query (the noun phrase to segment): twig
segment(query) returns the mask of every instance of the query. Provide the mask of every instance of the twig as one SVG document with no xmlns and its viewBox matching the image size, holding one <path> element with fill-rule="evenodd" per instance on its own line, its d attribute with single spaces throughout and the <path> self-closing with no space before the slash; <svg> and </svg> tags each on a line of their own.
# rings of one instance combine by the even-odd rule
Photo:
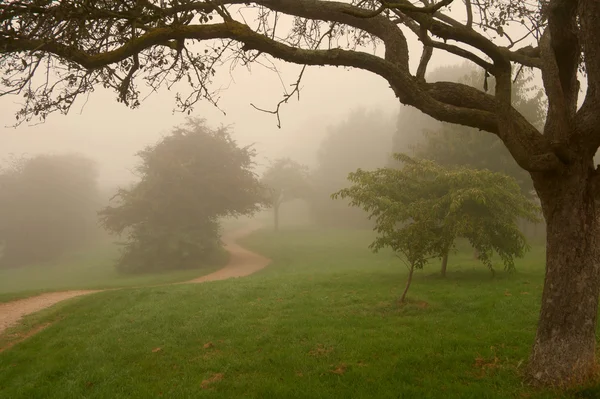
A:
<svg viewBox="0 0 600 399">
<path fill-rule="evenodd" d="M 306 69 L 308 65 L 303 65 L 303 66 L 296 82 L 292 84 L 293 90 L 290 92 L 284 94 L 283 99 L 279 101 L 274 110 L 269 110 L 261 108 L 252 103 L 249 104 L 257 110 L 263 112 L 276 115 L 277 119 L 277 127 L 281 129 L 281 125 L 280 110 L 281 106 L 289 101 L 292 96 L 297 95 L 298 100 L 300 100 L 300 84 Z M 324 38 L 331 35 L 334 29 L 337 24 L 332 23 L 329 30 L 322 35 L 319 39 L 314 45 L 313 48 L 316 49 L 320 46 Z"/>
<path fill-rule="evenodd" d="M 254 108 L 260 111 L 277 115 L 277 127 L 281 129 L 280 108 L 281 106 L 289 101 L 290 98 L 296 93 L 299 101 L 300 92 L 299 87 L 304 73 L 308 65 L 304 65 L 300 73 L 296 82 L 291 85 L 295 88 L 289 93 L 286 93 L 281 101 L 277 105 L 275 110 L 266 110 L 258 107 L 252 103 L 250 105 Z"/>
</svg>

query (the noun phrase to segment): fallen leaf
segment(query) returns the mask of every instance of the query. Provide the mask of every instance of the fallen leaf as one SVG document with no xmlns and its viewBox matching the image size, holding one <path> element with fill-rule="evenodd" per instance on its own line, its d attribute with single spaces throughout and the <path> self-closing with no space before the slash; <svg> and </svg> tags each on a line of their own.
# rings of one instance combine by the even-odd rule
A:
<svg viewBox="0 0 600 399">
<path fill-rule="evenodd" d="M 504 295 L 507 296 L 512 296 L 512 294 L 510 292 L 506 291 L 505 291 Z"/>
<path fill-rule="evenodd" d="M 347 368 L 346 364 L 342 363 L 334 370 L 331 370 L 332 373 L 340 375 L 344 374 L 346 372 Z"/>
<path fill-rule="evenodd" d="M 492 371 L 500 367 L 499 360 L 499 358 L 495 356 L 491 359 L 486 359 L 480 356 L 479 356 L 475 359 L 475 363 L 474 366 L 479 369 L 481 370 L 481 376 L 483 376 L 486 370 Z"/>
<path fill-rule="evenodd" d="M 204 349 L 208 349 L 214 347 L 214 344 L 212 342 L 208 342 L 204 344 L 203 347 Z"/>
<path fill-rule="evenodd" d="M 522 295 L 529 295 L 529 292 L 521 292 Z"/>
<path fill-rule="evenodd" d="M 301 377 L 303 377 L 303 373 L 301 372 L 296 372 L 296 376 Z"/>
<path fill-rule="evenodd" d="M 201 386 L 202 389 L 207 389 L 209 385 L 215 382 L 221 381 L 224 377 L 224 374 L 222 373 L 218 373 L 214 374 L 209 378 L 205 380 L 202 381 Z"/>
<path fill-rule="evenodd" d="M 160 347 L 156 347 L 158 348 L 155 348 L 151 351 L 154 353 L 158 352 L 162 350 Z"/>
<path fill-rule="evenodd" d="M 327 348 L 323 345 L 322 344 L 318 344 L 316 348 L 309 351 L 309 355 L 317 357 L 326 355 L 334 350 L 332 347 Z"/>
</svg>

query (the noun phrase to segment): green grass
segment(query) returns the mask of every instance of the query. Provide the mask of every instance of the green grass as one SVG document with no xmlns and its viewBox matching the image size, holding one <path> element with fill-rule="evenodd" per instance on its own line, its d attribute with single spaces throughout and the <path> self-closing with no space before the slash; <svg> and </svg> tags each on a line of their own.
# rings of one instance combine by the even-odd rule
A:
<svg viewBox="0 0 600 399">
<path fill-rule="evenodd" d="M 437 264 L 417 273 L 406 305 L 398 308 L 396 301 L 405 283 L 406 269 L 389 253 L 374 255 L 367 250 L 371 232 L 295 230 L 276 234 L 264 231 L 243 240 L 250 247 L 274 259 L 271 266 L 248 278 L 200 284 L 112 291 L 75 299 L 25 319 L 25 326 L 12 330 L 12 334 L 43 323 L 54 322 L 42 332 L 0 354 L 0 397 L 13 398 L 311 398 L 519 398 L 600 397 L 599 388 L 565 394 L 530 390 L 522 384 L 521 374 L 534 336 L 543 276 L 543 250 L 538 248 L 517 263 L 518 273 L 509 276 L 500 270 L 494 279 L 484 267 L 474 262 L 468 249 L 450 259 L 448 280 L 435 276 Z"/>
<path fill-rule="evenodd" d="M 44 264 L 33 265 L 12 269 L 0 269 L 0 303 L 36 295 L 43 292 L 69 290 L 112 288 L 144 286 L 183 281 L 207 274 L 223 266 L 227 259 L 227 255 L 213 265 L 207 265 L 197 269 L 131 275 L 119 273 L 115 268 L 115 262 L 118 257 L 119 247 L 112 242 L 104 241 L 74 253 L 69 254 L 58 260 Z"/>
</svg>

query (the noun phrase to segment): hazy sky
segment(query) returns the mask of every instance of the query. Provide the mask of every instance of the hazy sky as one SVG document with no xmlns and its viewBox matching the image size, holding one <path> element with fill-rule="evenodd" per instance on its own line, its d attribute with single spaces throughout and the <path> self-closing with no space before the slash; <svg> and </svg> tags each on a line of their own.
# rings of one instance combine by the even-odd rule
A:
<svg viewBox="0 0 600 399">
<path fill-rule="evenodd" d="M 251 102 L 262 108 L 272 109 L 282 97 L 283 90 L 278 75 L 256 64 L 249 73 L 245 68 L 235 69 L 232 83 L 228 68 L 219 69 L 215 86 L 229 86 L 221 93 L 220 107 L 227 112 L 226 116 L 207 102 L 197 104 L 194 115 L 205 117 L 211 125 L 232 124 L 238 141 L 242 144 L 255 143 L 260 155 L 259 162 L 266 163 L 266 157 L 271 159 L 284 155 L 296 155 L 303 162 L 308 162 L 328 126 L 337 123 L 356 107 L 379 108 L 388 112 L 398 109 L 400 105 L 386 81 L 379 77 L 364 71 L 327 67 L 310 67 L 304 76 L 300 102 L 294 99 L 282 107 L 282 129 L 277 129 L 275 116 L 258 111 L 250 106 Z M 151 96 L 136 111 L 116 102 L 116 94 L 99 88 L 90 97 L 81 114 L 80 107 L 74 107 L 69 115 L 52 114 L 45 123 L 37 125 L 22 125 L 18 128 L 4 127 L 13 124 L 18 97 L 0 97 L 0 155 L 49 152 L 80 152 L 97 160 L 101 167 L 101 179 L 104 184 L 118 184 L 131 180 L 132 176 L 129 171 L 136 161 L 134 154 L 146 145 L 154 143 L 174 126 L 184 121 L 184 115 L 177 113 L 173 114 L 175 92 L 162 91 Z M 300 66 L 275 61 L 287 86 L 296 81 Z M 459 62 L 456 58 L 439 51 L 435 53 L 429 68 Z M 419 59 L 421 48 L 413 37 L 409 37 L 411 50 L 411 65 L 414 70 Z"/>
<path fill-rule="evenodd" d="M 228 115 L 223 115 L 218 109 L 206 102 L 202 102 L 195 107 L 195 114 L 206 118 L 211 125 L 233 124 L 236 139 L 243 144 L 255 143 L 264 163 L 264 157 L 275 158 L 285 150 L 314 147 L 315 137 L 321 136 L 326 126 L 335 123 L 344 117 L 351 109 L 361 105 L 373 108 L 397 109 L 399 104 L 386 82 L 382 78 L 362 71 L 331 68 L 311 68 L 306 72 L 300 102 L 295 99 L 281 109 L 282 129 L 277 129 L 275 116 L 258 111 L 250 106 L 251 102 L 263 108 L 272 109 L 282 97 L 281 84 L 276 74 L 263 68 L 254 67 L 251 74 L 241 67 L 234 72 L 235 81 L 221 95 L 220 106 Z M 102 169 L 102 179 L 108 183 L 129 180 L 131 176 L 127 170 L 135 160 L 132 155 L 144 146 L 153 143 L 174 126 L 184 121 L 184 115 L 172 112 L 175 103 L 173 92 L 157 93 L 148 98 L 139 109 L 131 110 L 124 105 L 116 102 L 114 92 L 99 89 L 91 95 L 81 114 L 80 107 L 74 107 L 69 115 L 52 114 L 45 123 L 36 125 L 22 125 L 17 128 L 7 127 L 14 123 L 15 102 L 20 100 L 16 97 L 0 98 L 0 156 L 15 153 L 65 152 L 74 151 L 84 153 L 98 160 Z M 298 66 L 289 64 L 280 66 L 287 83 L 294 82 Z M 227 84 L 230 79 L 228 70 L 222 70 L 219 77 Z"/>
</svg>

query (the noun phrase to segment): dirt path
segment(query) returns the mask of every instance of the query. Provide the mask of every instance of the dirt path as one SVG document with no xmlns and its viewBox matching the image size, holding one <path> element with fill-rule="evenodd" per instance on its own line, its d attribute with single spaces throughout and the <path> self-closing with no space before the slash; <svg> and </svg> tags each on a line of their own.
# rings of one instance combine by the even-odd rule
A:
<svg viewBox="0 0 600 399">
<path fill-rule="evenodd" d="M 243 277 L 254 273 L 264 268 L 270 263 L 270 259 L 254 252 L 248 250 L 237 244 L 237 240 L 248 235 L 263 226 L 257 224 L 253 224 L 235 231 L 223 237 L 224 245 L 230 254 L 230 258 L 227 265 L 221 269 L 213 273 L 182 283 L 199 283 L 208 281 L 223 280 L 230 278 Z"/>
<path fill-rule="evenodd" d="M 230 253 L 230 259 L 226 266 L 216 272 L 191 280 L 174 284 L 181 284 L 198 283 L 247 276 L 265 267 L 270 263 L 269 259 L 251 251 L 247 250 L 236 243 L 237 240 L 251 233 L 262 226 L 257 224 L 253 224 L 244 228 L 233 231 L 223 237 L 225 247 Z M 0 335 L 8 328 L 17 324 L 22 317 L 42 310 L 62 301 L 75 297 L 103 291 L 106 290 L 78 290 L 46 293 L 40 295 L 6 303 L 0 303 Z M 125 287 L 121 289 L 133 288 Z"/>
</svg>

